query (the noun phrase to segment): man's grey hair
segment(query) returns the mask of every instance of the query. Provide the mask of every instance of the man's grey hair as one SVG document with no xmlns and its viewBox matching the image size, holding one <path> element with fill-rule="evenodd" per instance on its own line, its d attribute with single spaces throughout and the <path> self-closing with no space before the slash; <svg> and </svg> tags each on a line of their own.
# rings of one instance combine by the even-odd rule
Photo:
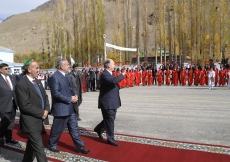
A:
<svg viewBox="0 0 230 162">
<path fill-rule="evenodd" d="M 62 68 L 60 67 L 65 63 L 66 59 L 61 59 L 57 61 L 57 63 L 56 67 L 58 70 Z"/>
<path fill-rule="evenodd" d="M 104 62 L 104 67 L 106 70 L 111 62 L 111 59 L 106 59 Z"/>
</svg>

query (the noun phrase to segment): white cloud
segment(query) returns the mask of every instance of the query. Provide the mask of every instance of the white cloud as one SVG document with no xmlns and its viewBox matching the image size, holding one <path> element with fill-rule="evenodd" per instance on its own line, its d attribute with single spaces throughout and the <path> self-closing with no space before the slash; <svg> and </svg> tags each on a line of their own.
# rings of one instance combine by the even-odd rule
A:
<svg viewBox="0 0 230 162">
<path fill-rule="evenodd" d="M 5 19 L 10 16 L 13 15 L 21 13 L 28 12 L 33 9 L 34 9 L 39 6 L 50 0 L 1 0 L 0 5 L 0 22 L 1 20 L 1 19 Z"/>
</svg>

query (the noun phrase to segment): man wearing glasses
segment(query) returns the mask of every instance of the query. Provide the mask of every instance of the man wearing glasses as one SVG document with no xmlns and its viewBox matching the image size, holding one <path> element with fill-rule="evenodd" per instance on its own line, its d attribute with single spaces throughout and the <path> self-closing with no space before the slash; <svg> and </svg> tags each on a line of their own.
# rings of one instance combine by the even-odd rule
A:
<svg viewBox="0 0 230 162">
<path fill-rule="evenodd" d="M 17 106 L 17 102 L 15 92 L 15 88 L 16 82 L 15 78 L 8 74 L 10 70 L 8 64 L 3 63 L 1 64 L 0 65 L 0 115 L 1 119 L 0 128 L 0 145 L 4 145 L 5 142 L 8 144 L 13 144 L 13 145 L 18 143 L 18 141 L 15 141 L 12 137 L 12 131 L 14 127 L 14 124 Z M 5 136 L 6 141 L 2 138 Z"/>
</svg>

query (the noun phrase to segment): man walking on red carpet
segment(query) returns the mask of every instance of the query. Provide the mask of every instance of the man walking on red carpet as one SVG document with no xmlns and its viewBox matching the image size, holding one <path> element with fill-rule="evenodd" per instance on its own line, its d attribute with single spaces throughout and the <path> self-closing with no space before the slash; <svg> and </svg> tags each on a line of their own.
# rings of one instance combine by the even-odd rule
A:
<svg viewBox="0 0 230 162">
<path fill-rule="evenodd" d="M 23 132 L 28 134 L 28 139 L 26 148 L 22 162 L 32 162 L 36 156 L 37 162 L 47 162 L 46 156 L 43 145 L 41 133 L 42 132 L 43 122 L 48 125 L 48 112 L 50 111 L 50 107 L 48 97 L 44 88 L 40 80 L 36 79 L 39 72 L 39 67 L 38 63 L 31 59 L 29 59 L 24 63 L 25 71 L 26 75 L 17 83 L 16 88 L 16 93 L 18 101 L 20 112 L 20 126 Z"/>
<path fill-rule="evenodd" d="M 115 77 L 111 74 L 115 66 L 113 60 L 109 59 L 108 59 L 104 61 L 104 66 L 105 70 L 102 73 L 100 77 L 100 91 L 98 103 L 98 108 L 101 108 L 103 119 L 94 129 L 94 131 L 98 134 L 99 138 L 103 139 L 102 134 L 105 130 L 106 132 L 107 138 L 107 142 L 112 145 L 115 146 L 120 146 L 115 142 L 114 137 L 114 122 L 116 115 L 117 110 L 121 105 L 121 103 L 119 93 L 119 87 L 118 82 L 119 82 L 124 79 L 124 75 L 126 74 L 126 70 L 123 70 L 121 74 L 119 76 Z"/>
<path fill-rule="evenodd" d="M 78 94 L 76 90 L 73 85 L 72 81 L 68 73 L 70 65 L 69 66 L 68 60 L 64 59 L 62 59 L 57 62 L 57 70 L 50 78 L 49 86 L 51 91 L 52 101 L 52 106 L 51 113 L 53 116 L 53 124 L 51 130 L 49 141 L 49 150 L 53 152 L 60 152 L 57 148 L 56 146 L 60 137 L 66 126 L 67 126 L 72 139 L 76 148 L 76 152 L 86 154 L 90 152 L 91 150 L 86 149 L 84 146 L 84 141 L 80 139 L 80 131 L 79 133 L 78 123 L 73 103 L 74 105 L 78 100 Z"/>
<path fill-rule="evenodd" d="M 14 124 L 17 106 L 17 101 L 16 97 L 15 90 L 16 81 L 14 77 L 10 75 L 10 69 L 8 64 L 4 63 L 3 63 L 1 64 L 0 65 L 0 111 L 0 116 L 1 120 L 0 127 L 0 145 L 4 145 L 5 142 L 3 137 L 5 136 L 7 145 L 8 144 L 13 144 L 13 145 L 18 143 L 18 141 L 15 141 L 12 137 L 12 131 L 14 127 Z"/>
</svg>

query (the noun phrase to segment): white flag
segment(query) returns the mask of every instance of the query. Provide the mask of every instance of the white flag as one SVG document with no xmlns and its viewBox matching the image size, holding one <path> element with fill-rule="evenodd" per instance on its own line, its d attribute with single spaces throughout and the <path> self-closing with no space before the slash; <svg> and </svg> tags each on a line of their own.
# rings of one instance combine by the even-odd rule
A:
<svg viewBox="0 0 230 162">
<path fill-rule="evenodd" d="M 71 56 L 70 54 L 70 57 L 71 65 L 75 64 L 75 62 Z"/>
</svg>

